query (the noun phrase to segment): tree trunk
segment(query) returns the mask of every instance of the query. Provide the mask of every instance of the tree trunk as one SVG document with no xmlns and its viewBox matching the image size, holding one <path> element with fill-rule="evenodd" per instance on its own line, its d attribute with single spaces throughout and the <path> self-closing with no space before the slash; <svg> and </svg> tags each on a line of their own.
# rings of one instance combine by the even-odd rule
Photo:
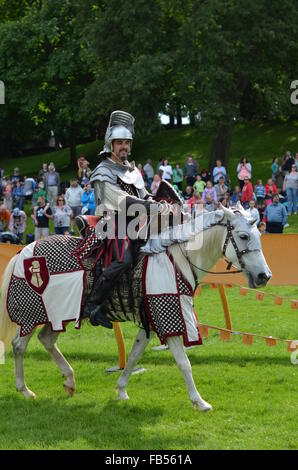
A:
<svg viewBox="0 0 298 470">
<path fill-rule="evenodd" d="M 69 142 L 70 150 L 70 155 L 69 168 L 74 169 L 77 167 L 77 163 L 76 146 L 76 137 L 75 130 L 73 129 L 71 129 Z"/>
<path fill-rule="evenodd" d="M 171 129 L 173 129 L 175 126 L 175 119 L 174 114 L 170 113 L 169 117 L 170 119 L 168 127 Z"/>
<path fill-rule="evenodd" d="M 227 169 L 229 160 L 230 152 L 231 139 L 232 129 L 232 125 L 228 125 L 226 126 L 222 126 L 219 130 L 218 134 L 213 140 L 211 147 L 211 151 L 208 169 L 211 173 L 216 164 L 216 160 L 221 160 L 223 166 Z"/>
<path fill-rule="evenodd" d="M 181 106 L 179 102 L 177 105 L 177 128 L 181 128 L 182 126 L 182 119 Z"/>
<path fill-rule="evenodd" d="M 195 114 L 190 112 L 189 115 L 190 121 L 190 125 L 191 127 L 195 127 L 196 123 L 196 121 Z"/>
</svg>

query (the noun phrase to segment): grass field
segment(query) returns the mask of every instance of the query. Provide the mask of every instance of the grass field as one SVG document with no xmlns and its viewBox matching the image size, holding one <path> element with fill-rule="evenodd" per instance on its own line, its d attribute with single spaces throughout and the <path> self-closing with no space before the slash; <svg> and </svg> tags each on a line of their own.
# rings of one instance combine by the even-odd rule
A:
<svg viewBox="0 0 298 470">
<path fill-rule="evenodd" d="M 130 402 L 116 402 L 115 387 L 118 374 L 106 374 L 106 368 L 117 364 L 117 349 L 113 332 L 85 324 L 80 331 L 75 331 L 73 323 L 68 326 L 68 333 L 60 335 L 58 344 L 75 370 L 78 391 L 72 399 L 65 396 L 60 372 L 52 362 L 35 336 L 29 346 L 25 362 L 25 374 L 28 386 L 38 394 L 34 401 L 28 401 L 14 391 L 13 363 L 12 354 L 8 354 L 5 365 L 0 366 L 0 449 L 168 449 L 297 449 L 297 369 L 290 361 L 290 355 L 284 343 L 269 348 L 262 339 L 256 339 L 252 346 L 242 345 L 239 335 L 233 335 L 230 342 L 222 343 L 217 332 L 211 330 L 203 345 L 188 351 L 196 384 L 202 396 L 213 405 L 214 410 L 206 415 L 192 409 L 184 383 L 169 351 L 152 351 L 151 346 L 160 344 L 155 337 L 139 363 L 147 369 L 145 373 L 132 376 L 128 388 Z M 227 289 L 234 331 L 252 332 L 287 339 L 298 339 L 297 324 L 297 310 L 290 309 L 290 303 L 286 300 L 281 307 L 274 305 L 272 297 L 265 295 L 264 302 L 256 302 L 254 293 L 249 293 L 245 298 L 240 296 L 238 288 Z M 196 308 L 200 322 L 224 327 L 224 321 L 218 292 L 205 286 L 200 297 L 196 297 Z M 271 288 L 267 287 L 264 292 L 274 292 L 291 299 L 298 297 L 298 287 Z M 137 332 L 137 328 L 130 324 L 122 324 L 128 352 Z"/>
</svg>

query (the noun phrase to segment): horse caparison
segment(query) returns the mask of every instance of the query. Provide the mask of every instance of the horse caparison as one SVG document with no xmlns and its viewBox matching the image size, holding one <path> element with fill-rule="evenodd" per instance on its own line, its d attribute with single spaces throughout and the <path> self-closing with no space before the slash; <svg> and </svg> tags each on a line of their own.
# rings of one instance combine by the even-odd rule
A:
<svg viewBox="0 0 298 470">
<path fill-rule="evenodd" d="M 204 224 L 206 228 L 203 233 L 198 233 L 190 244 L 187 243 L 172 245 L 168 249 L 177 267 L 190 284 L 194 285 L 195 281 L 199 283 L 205 275 L 205 271 L 209 271 L 223 254 L 223 249 L 226 258 L 242 271 L 247 280 L 250 287 L 256 288 L 266 284 L 272 276 L 262 252 L 259 232 L 254 221 L 250 219 L 239 204 L 236 208 L 228 209 L 223 207 L 213 213 L 199 215 L 208 219 L 212 214 L 213 225 Z M 20 337 L 20 330 L 16 324 L 11 321 L 7 311 L 6 304 L 9 284 L 17 257 L 17 255 L 8 262 L 1 288 L 0 339 L 5 344 L 6 350 L 12 343 L 15 363 L 16 390 L 22 392 L 25 397 L 35 397 L 35 393 L 27 387 L 24 377 L 24 355 L 33 331 L 26 336 Z M 197 389 L 194 382 L 191 365 L 179 337 L 168 337 L 167 343 L 184 378 L 191 402 L 199 411 L 206 411 L 213 409 L 211 405 L 202 398 Z M 71 395 L 75 392 L 75 384 L 74 371 L 55 343 L 60 333 L 52 331 L 49 324 L 45 324 L 39 333 L 38 338 L 41 342 L 61 371 L 65 379 L 63 384 L 66 392 Z M 133 369 L 149 342 L 154 332 L 150 331 L 149 338 L 144 329 L 140 329 L 137 336 L 126 365 L 117 383 L 117 387 L 119 400 L 125 400 L 129 398 L 126 390 L 129 378 Z M 229 232 L 229 240 L 233 237 L 233 243 L 225 241 Z M 130 319 L 140 321 L 133 314 Z M 200 238 L 200 242 L 196 249 L 196 241 Z M 238 254 L 242 252 L 241 263 Z"/>
</svg>

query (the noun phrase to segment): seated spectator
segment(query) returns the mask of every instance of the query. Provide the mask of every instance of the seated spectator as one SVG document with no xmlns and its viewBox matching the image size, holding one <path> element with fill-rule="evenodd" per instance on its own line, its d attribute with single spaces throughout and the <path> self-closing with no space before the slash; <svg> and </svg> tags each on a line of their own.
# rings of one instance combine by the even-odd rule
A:
<svg viewBox="0 0 298 470">
<path fill-rule="evenodd" d="M 82 214 L 85 215 L 94 215 L 95 213 L 96 206 L 94 189 L 92 189 L 91 183 L 89 183 L 85 186 L 84 191 L 81 200 L 83 206 L 82 210 Z"/>
<path fill-rule="evenodd" d="M 49 219 L 53 219 L 52 211 L 49 205 L 50 204 L 46 204 L 44 197 L 40 196 L 38 199 L 38 205 L 34 207 L 34 211 L 32 217 L 34 223 L 35 229 L 35 240 L 38 240 L 42 238 L 46 238 L 49 234 Z"/>
<path fill-rule="evenodd" d="M 23 235 L 26 229 L 26 223 L 27 217 L 24 211 L 16 207 L 12 211 L 9 223 L 9 230 L 13 233 L 18 237 L 18 242 L 21 243 L 23 242 Z"/>
<path fill-rule="evenodd" d="M 225 183 L 225 180 L 223 176 L 219 176 L 219 181 L 214 187 L 215 190 L 217 195 L 217 200 L 220 201 L 224 198 L 226 193 L 227 193 L 229 188 L 228 187 Z"/>
<path fill-rule="evenodd" d="M 209 193 L 207 193 L 205 197 L 205 202 L 204 207 L 206 211 L 211 212 L 217 209 L 216 204 L 216 203 L 212 198 L 211 194 Z"/>
<path fill-rule="evenodd" d="M 265 186 L 265 193 L 266 193 L 265 197 L 266 205 L 271 204 L 272 202 L 272 198 L 273 194 L 279 193 L 278 192 L 276 185 L 273 183 L 272 179 L 268 179 L 267 183 Z"/>
<path fill-rule="evenodd" d="M 172 166 L 168 163 L 168 160 L 164 160 L 164 162 L 162 166 L 161 164 L 159 170 L 163 172 L 162 177 L 162 179 L 166 180 L 167 182 L 171 183 L 171 179 L 173 174 Z"/>
<path fill-rule="evenodd" d="M 188 202 L 191 198 L 193 194 L 193 190 L 192 186 L 187 186 L 184 192 L 183 193 L 183 198 L 185 202 Z"/>
<path fill-rule="evenodd" d="M 79 187 L 78 180 L 74 178 L 71 182 L 71 186 L 66 190 L 65 196 L 66 204 L 69 205 L 72 211 L 72 215 L 70 223 L 71 229 L 70 234 L 74 236 L 74 227 L 75 217 L 81 214 L 82 205 L 81 200 L 82 197 L 84 192 L 80 185 Z"/>
<path fill-rule="evenodd" d="M 146 178 L 147 187 L 150 188 L 153 181 L 154 175 L 154 171 L 153 169 L 152 162 L 149 158 L 144 166 L 143 170 L 145 174 Z"/>
<path fill-rule="evenodd" d="M 250 200 L 253 199 L 253 188 L 251 183 L 248 177 L 245 177 L 244 180 L 244 184 L 241 195 L 241 202 L 244 209 L 248 209 Z"/>
<path fill-rule="evenodd" d="M 184 166 L 184 177 L 186 178 L 186 182 L 187 186 L 193 186 L 196 180 L 197 172 L 197 168 L 192 156 L 189 156 Z"/>
<path fill-rule="evenodd" d="M 206 169 L 202 169 L 201 174 L 202 182 L 203 180 L 206 184 L 208 182 L 206 181 L 211 181 L 211 175 Z"/>
<path fill-rule="evenodd" d="M 284 227 L 287 222 L 287 217 L 288 217 L 286 209 L 283 204 L 279 203 L 279 195 L 275 193 L 272 197 L 272 204 L 268 205 L 267 206 L 264 213 L 264 221 L 266 221 L 268 233 L 282 233 Z"/>
<path fill-rule="evenodd" d="M 254 190 L 257 202 L 257 208 L 260 209 L 264 206 L 265 200 L 266 192 L 265 188 L 261 179 L 260 178 L 257 182 L 257 183 L 254 188 Z"/>
<path fill-rule="evenodd" d="M 248 161 L 245 155 L 243 155 L 237 167 L 237 175 L 241 191 L 244 185 L 244 180 L 246 177 L 250 180 L 251 180 L 252 170 L 251 164 Z"/>
<path fill-rule="evenodd" d="M 155 196 L 159 187 L 161 180 L 160 176 L 156 174 L 157 175 L 154 175 L 153 181 L 151 185 L 151 192 L 153 196 Z"/>
<path fill-rule="evenodd" d="M 271 168 L 272 174 L 272 179 L 275 183 L 275 179 L 280 167 L 279 168 L 278 157 L 275 157 L 272 162 Z"/>
<path fill-rule="evenodd" d="M 213 202 L 217 202 L 217 195 L 215 190 L 213 186 L 211 181 L 207 181 L 205 189 L 204 189 L 202 197 L 204 202 L 206 202 L 206 198 L 208 194 L 210 195 Z"/>
<path fill-rule="evenodd" d="M 0 231 L 6 232 L 8 230 L 10 218 L 10 213 L 8 209 L 6 208 L 5 204 L 2 204 L 0 207 Z"/>
<path fill-rule="evenodd" d="M 227 180 L 227 173 L 225 167 L 222 166 L 222 164 L 221 160 L 217 160 L 216 162 L 216 166 L 214 167 L 212 175 L 214 184 L 217 184 L 219 181 L 219 177 L 222 176 L 223 176 L 225 181 Z"/>
<path fill-rule="evenodd" d="M 232 204 L 231 199 L 229 192 L 226 192 L 224 196 L 220 201 L 223 206 L 228 208 L 231 207 Z"/>
<path fill-rule="evenodd" d="M 201 194 L 202 194 L 205 188 L 206 184 L 206 182 L 202 180 L 202 179 L 201 175 L 197 175 L 196 180 L 196 181 L 193 186 L 194 191 L 199 192 Z"/>
<path fill-rule="evenodd" d="M 173 185 L 175 185 L 180 189 L 178 190 L 182 191 L 183 177 L 183 172 L 179 164 L 176 164 L 174 169 L 173 170 Z"/>
<path fill-rule="evenodd" d="M 195 213 L 195 207 L 199 204 L 203 204 L 203 201 L 200 193 L 198 192 L 194 192 L 192 197 L 188 200 L 188 205 L 192 214 Z"/>
<path fill-rule="evenodd" d="M 58 234 L 64 235 L 69 230 L 70 222 L 70 218 L 72 214 L 71 208 L 65 204 L 65 199 L 64 195 L 59 195 L 56 199 L 56 204 L 52 209 L 52 211 L 54 219 L 54 225 L 55 233 Z"/>
<path fill-rule="evenodd" d="M 238 201 L 241 201 L 241 191 L 240 186 L 235 186 L 234 190 L 232 194 L 232 205 L 236 205 Z"/>
<path fill-rule="evenodd" d="M 258 210 L 255 206 L 255 200 L 253 199 L 249 201 L 249 206 L 247 210 L 246 208 L 246 213 L 250 215 L 251 218 L 256 220 L 257 225 L 259 224 L 260 220 L 260 215 Z"/>
<path fill-rule="evenodd" d="M 14 207 L 18 207 L 21 211 L 23 209 L 23 205 L 24 187 L 20 181 L 16 181 L 16 185 L 13 189 L 13 205 Z"/>
</svg>

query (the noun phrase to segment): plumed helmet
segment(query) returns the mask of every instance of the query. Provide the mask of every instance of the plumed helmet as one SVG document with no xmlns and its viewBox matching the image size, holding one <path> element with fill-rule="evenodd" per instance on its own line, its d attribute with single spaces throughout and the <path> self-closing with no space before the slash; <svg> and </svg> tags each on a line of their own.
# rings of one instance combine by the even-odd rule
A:
<svg viewBox="0 0 298 470">
<path fill-rule="evenodd" d="M 103 151 L 100 154 L 112 152 L 112 141 L 116 139 L 133 140 L 134 130 L 134 123 L 135 119 L 132 115 L 124 111 L 117 110 L 112 112 L 110 117 L 109 124 L 106 131 L 105 138 L 105 143 Z"/>
</svg>

